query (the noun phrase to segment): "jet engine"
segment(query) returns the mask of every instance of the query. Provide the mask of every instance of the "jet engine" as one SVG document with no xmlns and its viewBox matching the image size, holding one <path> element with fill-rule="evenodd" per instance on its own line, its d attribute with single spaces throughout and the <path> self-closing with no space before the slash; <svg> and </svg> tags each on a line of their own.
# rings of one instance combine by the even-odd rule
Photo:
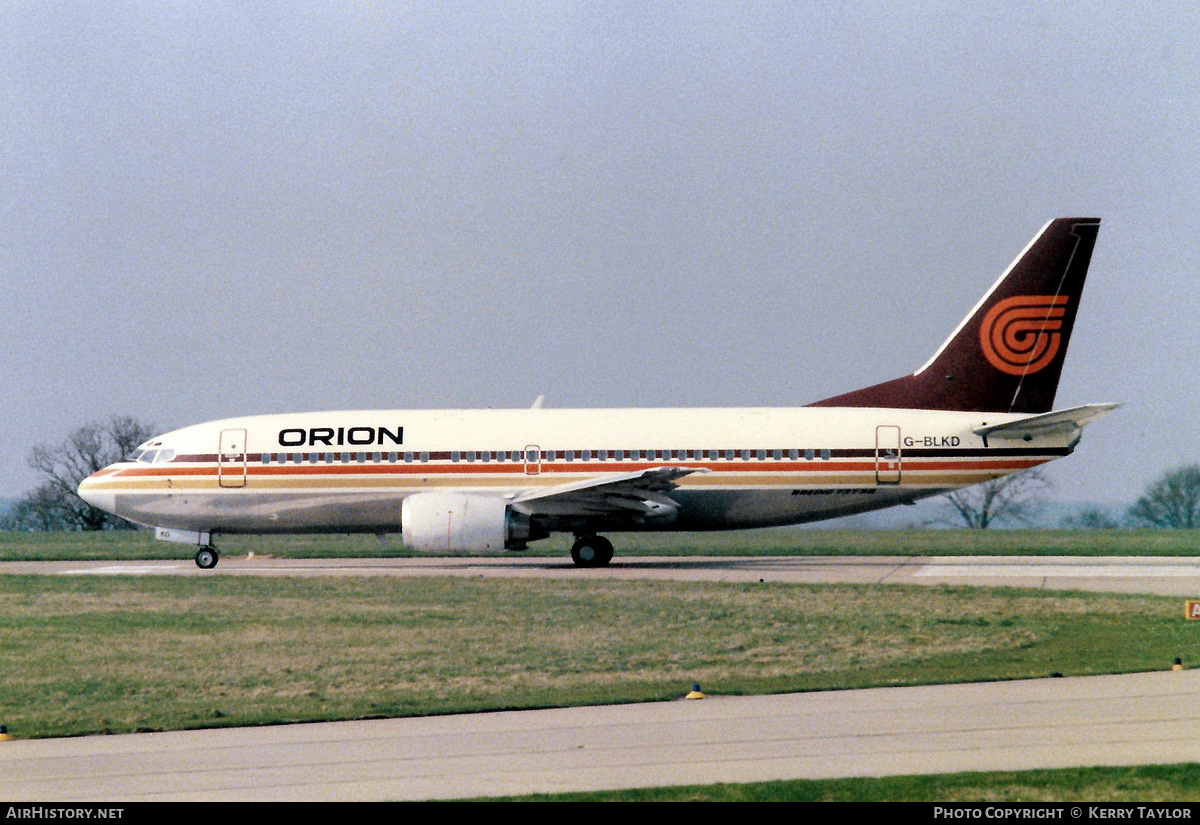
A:
<svg viewBox="0 0 1200 825">
<path fill-rule="evenodd" d="M 419 552 L 496 552 L 525 549 L 527 541 L 533 538 L 529 516 L 513 510 L 505 500 L 497 496 L 474 494 L 430 492 L 411 495 L 402 500 L 401 525 L 403 543 L 407 549 Z"/>
</svg>

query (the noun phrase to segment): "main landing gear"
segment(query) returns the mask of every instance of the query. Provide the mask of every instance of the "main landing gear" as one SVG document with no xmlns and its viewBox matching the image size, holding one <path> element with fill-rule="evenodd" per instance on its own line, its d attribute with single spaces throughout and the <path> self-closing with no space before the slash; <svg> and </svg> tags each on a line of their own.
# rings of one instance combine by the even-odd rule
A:
<svg viewBox="0 0 1200 825">
<path fill-rule="evenodd" d="M 576 566 L 585 567 L 601 567 L 607 565 L 613 557 L 613 544 L 603 537 L 593 535 L 578 536 L 571 549 L 571 556 Z"/>
<path fill-rule="evenodd" d="M 200 568 L 206 570 L 214 568 L 217 564 L 219 560 L 219 554 L 216 548 L 210 545 L 199 547 L 194 557 L 196 565 Z"/>
</svg>

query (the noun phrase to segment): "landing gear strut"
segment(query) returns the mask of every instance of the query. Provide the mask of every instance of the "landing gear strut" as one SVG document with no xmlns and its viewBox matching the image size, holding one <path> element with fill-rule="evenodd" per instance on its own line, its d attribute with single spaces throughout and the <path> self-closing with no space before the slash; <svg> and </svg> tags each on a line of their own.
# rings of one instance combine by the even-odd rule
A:
<svg viewBox="0 0 1200 825">
<path fill-rule="evenodd" d="M 613 544 L 603 537 L 593 535 L 579 536 L 571 548 L 571 556 L 576 566 L 585 567 L 601 567 L 607 565 L 613 557 Z"/>
<path fill-rule="evenodd" d="M 216 548 L 212 546 L 201 546 L 195 554 L 195 562 L 198 567 L 205 570 L 211 569 L 215 567 L 219 560 L 219 554 Z"/>
</svg>

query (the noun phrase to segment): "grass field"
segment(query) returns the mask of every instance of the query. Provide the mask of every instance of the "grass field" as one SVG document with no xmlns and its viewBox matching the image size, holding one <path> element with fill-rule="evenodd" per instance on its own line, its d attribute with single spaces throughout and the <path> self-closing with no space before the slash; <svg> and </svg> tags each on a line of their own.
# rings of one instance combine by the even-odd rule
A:
<svg viewBox="0 0 1200 825">
<path fill-rule="evenodd" d="M 19 738 L 677 699 L 696 681 L 710 694 L 741 694 L 1168 669 L 1175 656 L 1195 661 L 1199 628 L 1183 620 L 1178 598 L 995 588 L 449 579 L 305 579 L 0 576 L 0 722 Z M 629 554 L 913 554 L 1187 555 L 1196 552 L 1200 531 L 958 531 L 862 532 L 777 530 L 748 533 L 621 537 L 621 550 Z M 1135 774 L 1094 772 L 909 778 L 661 790 L 649 796 L 597 795 L 588 798 L 865 799 L 1177 799 L 1196 784 L 1196 765 Z M 0 534 L 0 560 L 188 557 L 187 548 L 124 532 L 100 534 Z M 372 537 L 230 538 L 222 544 L 225 555 L 352 556 L 396 554 Z"/>
<path fill-rule="evenodd" d="M 1175 656 L 1193 659 L 1195 629 L 1182 619 L 1178 598 L 952 587 L 450 579 L 268 579 L 233 577 L 88 577 L 0 576 L 0 643 L 5 667 L 0 677 L 0 721 L 20 738 L 670 699 L 698 681 L 709 694 L 743 694 L 1167 669 Z"/>
<path fill-rule="evenodd" d="M 1060 802 L 1069 801 L 1097 803 L 1172 803 L 1200 801 L 1200 764 L 1081 768 L 1012 772 L 972 773 L 821 780 L 803 780 L 641 789 L 608 792 L 504 797 L 495 801 L 678 801 L 877 802 L 1012 803 Z"/>
</svg>

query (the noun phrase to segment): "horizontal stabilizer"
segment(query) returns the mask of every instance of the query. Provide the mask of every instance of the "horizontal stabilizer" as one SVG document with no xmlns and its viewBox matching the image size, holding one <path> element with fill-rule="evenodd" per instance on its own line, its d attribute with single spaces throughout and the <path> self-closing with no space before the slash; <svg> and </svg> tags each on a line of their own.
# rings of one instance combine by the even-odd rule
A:
<svg viewBox="0 0 1200 825">
<path fill-rule="evenodd" d="M 984 425 L 973 428 L 973 432 L 983 437 L 985 442 L 991 438 L 1010 440 L 1030 440 L 1034 438 L 1072 433 L 1080 429 L 1086 424 L 1116 409 L 1120 404 L 1090 404 L 1067 409 L 1029 416 L 1013 421 L 992 425 Z"/>
</svg>

